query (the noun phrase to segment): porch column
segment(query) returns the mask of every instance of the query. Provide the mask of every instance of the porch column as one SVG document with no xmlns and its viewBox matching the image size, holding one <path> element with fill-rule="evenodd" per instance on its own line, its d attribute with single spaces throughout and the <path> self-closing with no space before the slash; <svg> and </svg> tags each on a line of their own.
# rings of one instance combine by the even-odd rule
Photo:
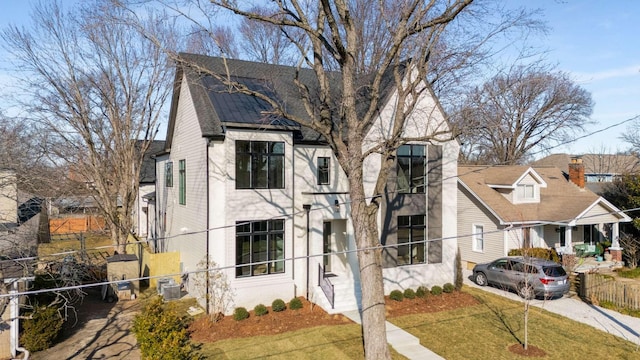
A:
<svg viewBox="0 0 640 360">
<path fill-rule="evenodd" d="M 609 251 L 612 256 L 613 261 L 622 261 L 622 248 L 620 247 L 619 238 L 619 223 L 615 222 L 617 223 L 613 223 L 612 230 L 612 240 L 611 238 L 612 243 L 610 247 L 609 246 Z"/>
<path fill-rule="evenodd" d="M 565 253 L 569 254 L 573 254 L 572 235 L 572 227 L 570 226 L 566 226 L 564 227 L 565 235 Z"/>
</svg>

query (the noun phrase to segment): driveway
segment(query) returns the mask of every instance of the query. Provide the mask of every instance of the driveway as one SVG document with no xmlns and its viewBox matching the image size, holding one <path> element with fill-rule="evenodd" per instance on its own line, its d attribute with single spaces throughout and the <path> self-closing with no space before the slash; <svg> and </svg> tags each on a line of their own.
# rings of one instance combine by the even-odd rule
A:
<svg viewBox="0 0 640 360">
<path fill-rule="evenodd" d="M 585 303 L 575 296 L 565 295 L 563 298 L 550 300 L 531 300 L 531 305 L 535 306 L 574 320 L 591 326 L 637 344 L 640 344 L 640 318 L 624 315 L 614 311 Z M 518 301 L 522 301 L 522 298 L 512 292 L 495 287 L 489 286 L 480 287 L 472 281 L 472 270 L 463 270 L 464 274 L 464 284 Z"/>
<path fill-rule="evenodd" d="M 131 330 L 133 319 L 140 310 L 141 306 L 139 300 L 121 301 L 114 304 L 107 304 L 99 299 L 99 295 L 90 293 L 84 300 L 82 305 L 78 309 L 78 324 L 64 333 L 66 338 L 52 348 L 32 354 L 30 358 L 35 360 L 58 359 L 141 359 L 141 357 L 135 337 Z"/>
</svg>

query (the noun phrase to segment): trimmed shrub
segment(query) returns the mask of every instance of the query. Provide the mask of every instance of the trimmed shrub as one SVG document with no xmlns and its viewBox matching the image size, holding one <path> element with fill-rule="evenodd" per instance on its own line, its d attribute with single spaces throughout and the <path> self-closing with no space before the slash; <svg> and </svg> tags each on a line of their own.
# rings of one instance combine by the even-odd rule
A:
<svg viewBox="0 0 640 360">
<path fill-rule="evenodd" d="M 443 290 L 442 287 L 436 285 L 432 287 L 430 293 L 433 295 L 438 295 L 442 294 Z"/>
<path fill-rule="evenodd" d="M 456 253 L 455 264 L 456 273 L 455 280 L 455 289 L 459 291 L 460 290 L 462 289 L 463 283 L 463 272 L 462 267 L 461 256 L 459 248 L 458 249 Z"/>
<path fill-rule="evenodd" d="M 51 346 L 62 330 L 63 321 L 56 308 L 43 306 L 35 308 L 30 319 L 22 321 L 23 329 L 20 339 L 21 344 L 28 350 L 33 352 L 47 349 Z"/>
<path fill-rule="evenodd" d="M 289 308 L 292 310 L 297 310 L 302 308 L 303 306 L 303 305 L 302 301 L 298 298 L 296 297 L 291 300 L 289 304 Z"/>
<path fill-rule="evenodd" d="M 394 290 L 390 293 L 389 298 L 392 300 L 400 302 L 403 301 L 404 296 L 402 291 L 398 290 Z"/>
<path fill-rule="evenodd" d="M 267 314 L 268 312 L 268 310 L 266 306 L 262 304 L 259 304 L 254 307 L 254 314 L 257 316 L 262 316 Z"/>
<path fill-rule="evenodd" d="M 549 248 L 520 248 L 518 249 L 511 249 L 508 253 L 509 256 L 525 256 L 538 258 L 550 260 L 559 263 L 560 259 L 555 249 L 553 248 L 547 249 Z"/>
<path fill-rule="evenodd" d="M 234 311 L 233 316 L 234 320 L 239 321 L 246 319 L 249 317 L 249 312 L 243 307 L 237 307 Z"/>
<path fill-rule="evenodd" d="M 424 298 L 429 294 L 429 290 L 427 287 L 423 286 L 419 286 L 416 291 L 415 294 L 418 298 Z"/>
<path fill-rule="evenodd" d="M 455 290 L 455 286 L 454 285 L 450 283 L 447 283 L 443 285 L 443 291 L 446 293 L 451 293 Z"/>
<path fill-rule="evenodd" d="M 195 359 L 199 358 L 196 347 L 191 343 L 187 329 L 189 324 L 187 316 L 180 316 L 175 308 L 175 304 L 171 303 L 163 304 L 162 297 L 157 296 L 148 303 L 142 312 L 135 317 L 133 324 L 133 331 L 136 337 L 143 359 L 157 359 L 161 360 L 178 359 Z"/>
<path fill-rule="evenodd" d="M 286 305 L 284 301 L 281 299 L 277 299 L 272 302 L 272 310 L 275 312 L 280 312 L 285 310 L 286 309 Z"/>
<path fill-rule="evenodd" d="M 414 299 L 416 296 L 416 294 L 414 290 L 410 288 L 407 289 L 406 288 L 403 294 L 405 298 L 410 299 Z"/>
</svg>

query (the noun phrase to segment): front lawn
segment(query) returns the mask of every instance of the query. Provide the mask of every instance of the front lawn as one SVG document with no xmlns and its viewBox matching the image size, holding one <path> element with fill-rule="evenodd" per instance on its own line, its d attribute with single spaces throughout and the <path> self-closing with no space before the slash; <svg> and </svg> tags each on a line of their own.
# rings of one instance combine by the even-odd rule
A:
<svg viewBox="0 0 640 360">
<path fill-rule="evenodd" d="M 418 337 L 423 345 L 449 360 L 462 359 L 525 359 L 509 351 L 508 347 L 523 341 L 523 302 L 514 301 L 473 288 L 466 287 L 462 290 L 475 296 L 481 303 L 477 305 L 444 312 L 419 314 L 388 319 L 391 322 Z M 547 355 L 543 359 L 640 359 L 640 352 L 636 351 L 636 345 L 610 334 L 605 333 L 589 326 L 534 307 L 530 307 L 529 318 L 529 343 L 545 351 Z"/>
</svg>

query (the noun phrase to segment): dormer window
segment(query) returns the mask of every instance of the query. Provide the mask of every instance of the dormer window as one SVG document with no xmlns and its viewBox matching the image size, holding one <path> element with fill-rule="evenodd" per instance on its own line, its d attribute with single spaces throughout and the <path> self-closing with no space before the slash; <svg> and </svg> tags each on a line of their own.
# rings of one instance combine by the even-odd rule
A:
<svg viewBox="0 0 640 360">
<path fill-rule="evenodd" d="M 517 195 L 520 200 L 529 201 L 535 200 L 535 189 L 533 184 L 520 184 L 517 188 Z"/>
</svg>

